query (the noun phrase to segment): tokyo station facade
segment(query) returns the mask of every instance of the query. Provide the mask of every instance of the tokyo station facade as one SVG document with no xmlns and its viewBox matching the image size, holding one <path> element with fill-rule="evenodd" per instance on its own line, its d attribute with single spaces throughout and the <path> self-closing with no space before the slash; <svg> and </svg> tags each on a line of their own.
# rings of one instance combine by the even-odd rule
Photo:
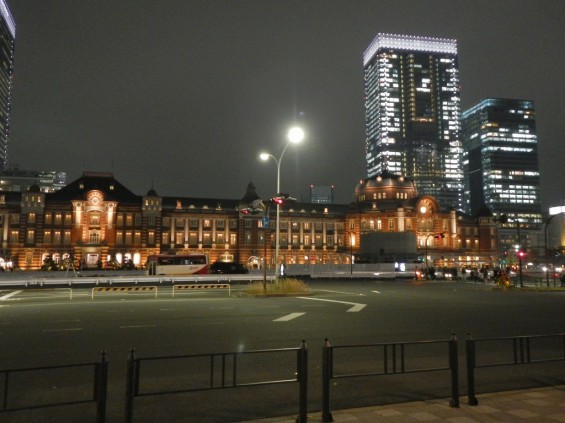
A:
<svg viewBox="0 0 565 423">
<path fill-rule="evenodd" d="M 48 255 L 57 263 L 69 258 L 84 268 L 96 268 L 111 260 L 123 261 L 130 258 L 137 266 L 143 266 L 149 255 L 168 253 L 206 253 L 211 263 L 217 260 L 241 262 L 251 268 L 274 267 L 275 247 L 275 207 L 270 207 L 268 228 L 263 228 L 264 216 L 246 215 L 239 212 L 256 200 L 261 200 L 250 182 L 241 199 L 222 199 L 160 196 L 151 188 L 146 195 L 135 195 L 110 173 L 84 172 L 82 176 L 57 192 L 45 193 L 34 187 L 25 192 L 0 192 L 0 219 L 2 238 L 1 256 L 12 261 L 16 269 L 38 270 Z M 419 196 L 412 181 L 397 175 L 381 174 L 361 181 L 355 189 L 355 201 L 346 205 L 333 204 L 287 203 L 281 206 L 279 261 L 287 265 L 347 265 L 354 255 L 357 263 L 372 258 L 363 241 L 372 234 L 389 234 L 408 235 L 409 244 L 405 254 L 387 255 L 390 250 L 385 244 L 378 247 L 380 262 L 402 261 L 419 263 L 427 253 L 430 266 L 466 268 L 496 265 L 498 259 L 496 222 L 490 213 L 472 217 L 453 210 L 439 210 L 436 199 L 427 195 Z"/>
</svg>

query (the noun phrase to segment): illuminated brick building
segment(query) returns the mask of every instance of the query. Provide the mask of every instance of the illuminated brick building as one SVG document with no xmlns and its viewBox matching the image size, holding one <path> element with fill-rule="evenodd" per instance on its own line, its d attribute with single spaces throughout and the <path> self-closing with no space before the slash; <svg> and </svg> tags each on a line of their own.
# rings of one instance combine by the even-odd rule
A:
<svg viewBox="0 0 565 423">
<path fill-rule="evenodd" d="M 121 262 L 129 257 L 137 266 L 144 264 L 148 255 L 163 252 L 204 252 L 212 261 L 221 260 L 241 262 L 252 268 L 261 266 L 266 253 L 266 262 L 271 269 L 274 264 L 274 237 L 275 217 L 274 206 L 269 211 L 270 221 L 265 231 L 263 215 L 241 215 L 240 211 L 259 197 L 250 183 L 241 200 L 159 196 L 153 188 L 141 196 L 134 194 L 108 173 L 85 172 L 82 176 L 57 192 L 45 193 L 34 187 L 24 193 L 8 192 L 0 194 L 0 223 L 2 227 L 2 256 L 11 258 L 18 269 L 38 269 L 49 255 L 57 262 L 71 257 L 83 267 L 94 268 L 115 259 Z M 496 227 L 491 216 L 486 215 L 477 221 L 455 211 L 441 212 L 435 199 L 429 195 L 419 196 L 410 180 L 395 175 L 381 174 L 361 182 L 355 190 L 357 201 L 348 205 L 299 203 L 286 203 L 281 209 L 279 260 L 288 265 L 321 264 L 336 265 L 349 263 L 351 252 L 358 253 L 363 246 L 365 236 L 380 232 L 414 234 L 416 257 L 403 257 L 407 260 L 422 260 L 425 251 L 435 266 L 455 265 L 478 266 L 492 263 L 496 254 Z M 434 234 L 444 234 L 443 238 L 434 238 Z"/>
</svg>

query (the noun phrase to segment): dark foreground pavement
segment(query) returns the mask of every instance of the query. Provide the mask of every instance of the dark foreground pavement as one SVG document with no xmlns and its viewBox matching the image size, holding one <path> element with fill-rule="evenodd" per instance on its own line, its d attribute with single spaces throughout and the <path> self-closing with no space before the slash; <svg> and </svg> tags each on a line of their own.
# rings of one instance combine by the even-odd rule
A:
<svg viewBox="0 0 565 423">
<path fill-rule="evenodd" d="M 548 387 L 477 395 L 478 405 L 474 406 L 467 405 L 466 398 L 461 398 L 460 408 L 449 407 L 447 399 L 412 402 L 344 410 L 332 411 L 333 422 L 394 423 L 432 422 L 471 423 L 480 422 L 503 422 L 516 423 L 520 422 L 551 423 L 560 422 L 565 423 L 565 384 L 564 386 Z M 295 423 L 296 415 L 286 417 L 272 418 L 243 422 L 242 423 Z M 321 413 L 308 413 L 308 422 L 323 422 Z"/>
</svg>

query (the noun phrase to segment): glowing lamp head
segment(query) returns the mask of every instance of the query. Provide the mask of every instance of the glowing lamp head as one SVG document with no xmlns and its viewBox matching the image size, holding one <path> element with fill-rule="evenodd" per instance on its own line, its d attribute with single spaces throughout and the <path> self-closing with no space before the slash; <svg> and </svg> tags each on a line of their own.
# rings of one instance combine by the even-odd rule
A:
<svg viewBox="0 0 565 423">
<path fill-rule="evenodd" d="M 288 140 L 292 143 L 296 144 L 301 142 L 304 138 L 305 135 L 303 130 L 299 127 L 293 127 L 289 130 L 288 135 Z"/>
<path fill-rule="evenodd" d="M 268 160 L 270 155 L 267 153 L 261 153 L 259 157 L 260 157 L 261 160 L 266 161 Z"/>
</svg>

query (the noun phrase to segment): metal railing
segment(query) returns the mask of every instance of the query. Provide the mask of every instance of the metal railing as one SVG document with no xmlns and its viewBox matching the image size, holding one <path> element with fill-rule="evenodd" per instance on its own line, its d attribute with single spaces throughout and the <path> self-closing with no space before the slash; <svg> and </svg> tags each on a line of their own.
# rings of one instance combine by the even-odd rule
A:
<svg viewBox="0 0 565 423">
<path fill-rule="evenodd" d="M 450 340 L 438 340 L 414 342 L 387 343 L 331 346 L 327 337 L 323 348 L 322 367 L 322 422 L 329 422 L 333 421 L 329 406 L 330 400 L 330 379 L 337 379 L 398 374 L 442 371 L 449 370 L 451 377 L 451 399 L 449 403 L 450 407 L 459 407 L 458 351 L 458 341 L 453 333 Z M 334 351 L 346 349 L 362 349 L 381 350 L 382 364 L 382 370 L 378 371 L 362 372 L 343 374 L 335 374 Z M 406 369 L 406 346 L 428 346 L 434 344 L 443 344 L 447 346 L 446 356 L 448 360 L 448 365 L 430 368 L 418 368 Z"/>
<path fill-rule="evenodd" d="M 107 352 L 101 351 L 101 360 L 98 362 L 43 367 L 2 370 L 0 370 L 0 375 L 4 378 L 3 389 L 3 395 L 0 413 L 4 413 L 47 408 L 51 407 L 72 405 L 96 402 L 96 423 L 104 423 L 106 419 L 106 405 L 108 373 L 108 363 L 105 356 Z M 58 371 L 67 372 L 72 368 L 79 368 L 82 367 L 92 367 L 94 371 L 92 380 L 93 384 L 92 399 L 80 399 L 64 401 L 57 401 L 41 404 L 33 404 L 14 406 L 10 406 L 10 383 L 17 374 L 24 373 L 50 371 Z"/>
<path fill-rule="evenodd" d="M 517 365 L 552 362 L 565 360 L 565 333 L 558 334 L 527 336 L 505 337 L 473 339 L 469 333 L 466 342 L 467 381 L 468 385 L 468 404 L 473 406 L 478 405 L 478 401 L 476 397 L 475 369 L 480 368 Z M 512 352 L 512 360 L 508 361 L 493 361 L 487 362 L 484 357 L 482 362 L 477 365 L 477 351 L 476 347 L 478 343 L 487 345 L 488 352 L 488 344 L 496 342 L 507 344 L 507 351 Z M 540 354 L 542 349 L 553 353 L 558 348 L 538 345 L 543 341 L 552 339 L 560 344 L 560 356 L 543 357 L 536 355 L 534 358 L 534 353 Z M 535 351 L 533 347 L 539 347 Z"/>
<path fill-rule="evenodd" d="M 127 362 L 125 409 L 125 423 L 132 423 L 134 414 L 134 400 L 138 398 L 163 395 L 257 386 L 298 383 L 298 415 L 296 422 L 307 423 L 308 377 L 308 349 L 304 340 L 299 348 L 289 348 L 218 353 L 135 358 L 135 350 L 131 350 Z M 322 349 L 322 421 L 327 422 L 333 421 L 330 409 L 330 383 L 332 379 L 339 379 L 430 372 L 449 371 L 451 392 L 450 407 L 459 407 L 458 341 L 454 333 L 451 339 L 408 342 L 361 344 L 332 346 L 327 338 Z M 0 414 L 89 403 L 96 403 L 96 423 L 105 423 L 108 385 L 108 364 L 105 351 L 101 351 L 101 362 L 0 370 L 0 390 L 1 394 Z M 468 336 L 465 349 L 469 405 L 478 405 L 475 386 L 475 370 L 481 368 L 565 361 L 565 333 L 560 334 L 474 339 Z M 48 385 L 56 384 L 54 375 L 70 373 L 82 384 L 85 379 L 80 368 L 94 368 L 92 383 L 92 397 L 84 398 L 58 400 L 49 393 L 36 389 L 40 396 L 31 390 L 22 393 L 17 385 L 31 386 L 23 373 L 38 373 L 37 380 L 46 380 Z M 166 387 L 155 381 L 160 380 L 167 370 L 174 372 L 172 381 L 165 377 Z M 257 376 L 253 371 L 260 364 L 266 365 L 266 376 Z M 345 353 L 336 364 L 336 350 Z M 477 360 L 477 344 L 481 345 L 479 364 Z M 36 402 L 26 403 L 27 398 L 34 398 Z M 72 369 L 79 369 L 80 375 L 72 373 Z M 152 371 L 159 376 L 152 380 Z M 52 380 L 44 374 L 51 372 Z M 296 366 L 292 363 L 294 354 L 296 359 Z M 180 367 L 178 360 L 186 360 Z M 276 372 L 283 372 L 279 379 Z"/>
<path fill-rule="evenodd" d="M 134 404 L 134 398 L 139 397 L 205 391 L 232 388 L 290 383 L 297 382 L 299 386 L 299 414 L 296 421 L 300 423 L 307 423 L 307 388 L 308 366 L 308 350 L 304 340 L 299 348 L 291 348 L 222 353 L 171 356 L 136 358 L 134 348 L 130 352 L 127 364 L 126 387 L 125 423 L 133 422 Z M 171 389 L 150 390 L 146 388 L 143 392 L 140 388 L 142 363 L 153 361 L 170 361 L 179 359 L 186 360 L 204 360 L 208 365 L 208 375 L 206 383 L 201 386 L 187 386 Z M 296 369 L 292 370 L 296 377 L 291 379 L 265 380 L 250 382 L 239 382 L 238 364 L 243 356 L 250 355 L 288 353 L 296 353 Z M 191 374 L 185 374 L 185 381 L 189 382 Z M 216 366 L 219 361 L 221 367 L 217 371 Z M 177 372 L 182 371 L 177 368 Z"/>
<path fill-rule="evenodd" d="M 0 280 L 0 287 L 30 287 L 71 286 L 85 285 L 98 286 L 132 284 L 146 284 L 150 283 L 157 284 L 200 283 L 229 283 L 263 281 L 264 277 L 262 274 L 251 272 L 247 274 L 228 274 L 177 276 L 87 276 L 74 277 L 54 278 L 43 277 L 39 278 L 35 277 L 14 279 L 6 279 Z M 276 278 L 272 275 L 268 275 L 266 279 L 271 282 Z"/>
</svg>

